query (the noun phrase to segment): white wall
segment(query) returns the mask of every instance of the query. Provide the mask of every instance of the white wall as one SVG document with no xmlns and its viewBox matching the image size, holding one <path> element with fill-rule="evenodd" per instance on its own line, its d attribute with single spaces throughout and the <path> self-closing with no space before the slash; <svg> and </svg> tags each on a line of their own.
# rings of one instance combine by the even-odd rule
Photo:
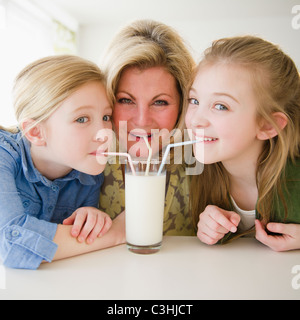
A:
<svg viewBox="0 0 300 320">
<path fill-rule="evenodd" d="M 223 19 L 220 14 L 214 15 L 213 11 L 211 15 L 197 20 L 189 20 L 188 17 L 173 21 L 167 18 L 159 20 L 172 26 L 184 37 L 191 47 L 193 54 L 198 61 L 201 54 L 206 47 L 208 47 L 213 40 L 223 37 L 238 35 L 250 34 L 259 36 L 279 45 L 283 50 L 293 58 L 300 71 L 300 29 L 295 30 L 292 26 L 292 19 L 298 23 L 300 28 L 300 6 L 299 8 L 298 15 L 291 12 L 295 2 L 290 0 L 281 0 L 286 2 L 286 9 L 282 14 L 271 15 L 266 9 L 259 16 L 245 17 L 245 14 L 241 15 L 238 11 L 236 13 L 223 11 Z M 124 23 L 114 23 L 86 25 L 80 27 L 79 36 L 79 54 L 86 58 L 98 62 L 105 49 L 114 35 Z M 264 0 L 253 0 L 250 4 L 259 6 Z"/>
<path fill-rule="evenodd" d="M 175 28 L 189 44 L 194 57 L 198 61 L 202 53 L 210 44 L 214 40 L 222 37 L 247 34 L 257 35 L 277 44 L 288 54 L 293 58 L 300 72 L 300 0 L 150 0 L 49 0 L 48 3 L 55 4 L 74 20 L 79 25 L 78 54 L 97 63 L 101 60 L 103 53 L 116 32 L 123 26 L 134 19 L 151 18 L 165 23 Z M 25 27 L 14 35 L 9 35 L 5 29 L 4 18 L 0 11 L 0 35 L 1 55 L 0 94 L 0 124 L 5 125 L 13 125 L 15 121 L 10 100 L 10 94 L 13 80 L 17 72 L 29 62 L 41 56 L 53 54 L 53 50 L 49 47 L 51 32 L 45 32 L 44 28 L 33 26 L 36 20 L 40 21 L 40 15 L 33 17 L 22 14 L 15 17 L 18 21 L 23 18 L 25 25 L 30 25 L 33 30 Z M 45 4 L 46 0 L 0 0 L 0 9 L 3 4 L 10 6 L 14 3 L 22 7 L 24 3 Z M 9 26 L 15 20 L 7 15 L 6 22 Z M 59 19 L 51 10 L 44 14 Z M 22 36 L 27 31 L 28 37 Z M 49 6 L 41 7 L 46 10 Z M 62 23 L 69 25 L 66 21 Z M 14 31 L 17 26 L 13 26 Z"/>
</svg>

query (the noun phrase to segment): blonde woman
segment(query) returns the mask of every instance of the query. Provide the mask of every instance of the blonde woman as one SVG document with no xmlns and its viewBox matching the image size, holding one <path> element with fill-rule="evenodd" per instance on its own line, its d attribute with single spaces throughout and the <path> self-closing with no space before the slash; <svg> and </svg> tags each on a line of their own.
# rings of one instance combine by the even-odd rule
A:
<svg viewBox="0 0 300 320">
<path fill-rule="evenodd" d="M 143 136 L 146 136 L 153 150 L 153 154 L 159 154 L 166 145 L 175 139 L 183 139 L 184 117 L 186 107 L 188 88 L 194 64 L 193 59 L 180 36 L 170 27 L 162 23 L 150 20 L 138 20 L 123 28 L 114 38 L 103 60 L 102 67 L 107 78 L 108 94 L 114 102 L 113 111 L 113 120 L 119 144 L 119 149 L 123 152 L 129 152 L 132 157 L 144 157 L 148 155 L 147 145 L 143 142 Z M 177 164 L 173 162 L 167 167 L 167 183 L 164 222 L 164 234 L 171 235 L 190 235 L 194 234 L 188 207 L 189 189 L 189 182 L 182 163 Z M 112 164 L 107 166 L 104 173 L 105 179 L 101 192 L 100 208 L 114 218 L 124 211 L 124 166 L 120 164 Z"/>
<path fill-rule="evenodd" d="M 300 161 L 299 157 L 300 121 L 300 83 L 299 74 L 293 61 L 276 46 L 258 37 L 245 36 L 218 40 L 205 53 L 204 59 L 199 64 L 194 82 L 190 91 L 188 111 L 186 117 L 186 125 L 199 140 L 194 146 L 194 152 L 197 159 L 205 164 L 202 175 L 194 176 L 191 186 L 191 200 L 193 216 L 198 226 L 198 238 L 206 244 L 214 244 L 220 241 L 224 242 L 236 235 L 243 234 L 256 227 L 256 238 L 264 244 L 277 251 L 300 249 Z"/>
<path fill-rule="evenodd" d="M 52 56 L 34 62 L 21 71 L 16 80 L 14 88 L 14 106 L 19 128 L 10 129 L 0 128 L 0 251 L 2 263 L 7 267 L 35 269 L 44 261 L 51 261 L 76 255 L 114 245 L 124 241 L 123 222 L 115 221 L 111 229 L 111 219 L 104 213 L 96 209 L 99 197 L 99 190 L 102 183 L 105 159 L 100 159 L 99 151 L 107 149 L 105 132 L 112 129 L 111 119 L 112 109 L 106 93 L 104 77 L 97 66 L 76 56 Z"/>
</svg>

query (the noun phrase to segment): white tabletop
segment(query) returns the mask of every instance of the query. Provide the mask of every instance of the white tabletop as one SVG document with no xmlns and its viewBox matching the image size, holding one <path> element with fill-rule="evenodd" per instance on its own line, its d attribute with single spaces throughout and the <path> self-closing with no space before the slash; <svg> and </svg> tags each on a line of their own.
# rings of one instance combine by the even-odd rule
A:
<svg viewBox="0 0 300 320">
<path fill-rule="evenodd" d="M 140 255 L 129 252 L 124 245 L 95 252 L 76 257 L 41 265 L 37 271 L 1 268 L 2 278 L 5 277 L 5 281 L 0 288 L 0 300 L 9 299 L 97 299 L 120 300 L 126 299 L 159 300 L 177 299 L 184 300 L 213 299 L 300 299 L 300 265 L 300 251 L 294 251 L 278 253 L 271 250 L 254 239 L 244 238 L 225 245 L 208 246 L 203 244 L 195 237 L 169 237 L 163 238 L 163 246 L 160 252 L 149 255 Z M 293 268 L 299 270 L 296 274 L 292 273 Z"/>
</svg>

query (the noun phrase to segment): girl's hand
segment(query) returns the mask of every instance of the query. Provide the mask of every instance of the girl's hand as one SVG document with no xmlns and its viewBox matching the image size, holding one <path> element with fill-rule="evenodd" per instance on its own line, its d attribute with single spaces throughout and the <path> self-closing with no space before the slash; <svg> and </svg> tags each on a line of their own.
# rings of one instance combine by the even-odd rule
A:
<svg viewBox="0 0 300 320">
<path fill-rule="evenodd" d="M 262 243 L 266 245 L 275 251 L 285 251 L 297 249 L 300 249 L 300 224 L 295 224 L 273 223 L 269 223 L 266 225 L 266 229 L 273 233 L 277 233 L 277 235 L 268 235 L 260 220 L 255 220 L 256 232 L 256 239 Z"/>
<path fill-rule="evenodd" d="M 75 211 L 72 215 L 63 221 L 63 225 L 73 225 L 71 232 L 72 237 L 76 237 L 79 242 L 83 242 L 86 240 L 87 243 L 90 244 L 97 238 L 95 237 L 100 237 L 104 235 L 110 228 L 112 224 L 111 218 L 105 213 L 93 207 L 81 207 Z"/>
<path fill-rule="evenodd" d="M 200 218 L 198 224 L 198 230 L 197 235 L 199 239 L 203 242 L 207 244 L 212 245 L 216 243 L 221 239 L 229 232 L 233 232 L 233 233 L 237 231 L 237 227 L 240 221 L 240 216 L 236 213 L 232 211 L 227 211 L 220 208 L 212 205 L 208 205 L 205 209 L 200 215 Z"/>
</svg>

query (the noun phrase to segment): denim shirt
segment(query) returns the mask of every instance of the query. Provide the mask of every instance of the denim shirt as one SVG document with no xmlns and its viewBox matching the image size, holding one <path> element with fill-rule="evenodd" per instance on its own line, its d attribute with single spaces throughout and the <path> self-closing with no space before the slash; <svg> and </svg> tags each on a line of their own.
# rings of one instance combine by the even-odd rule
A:
<svg viewBox="0 0 300 320">
<path fill-rule="evenodd" d="M 100 193 L 100 187 L 103 182 L 103 175 L 92 176 L 73 170 L 64 177 L 51 181 L 44 177 L 34 166 L 30 151 L 30 143 L 20 133 L 14 134 L 0 130 L 0 258 L 5 266 L 14 268 L 37 269 L 43 260 L 51 262 L 57 249 L 57 245 L 53 241 L 58 225 L 80 207 L 89 206 L 97 207 Z"/>
</svg>

